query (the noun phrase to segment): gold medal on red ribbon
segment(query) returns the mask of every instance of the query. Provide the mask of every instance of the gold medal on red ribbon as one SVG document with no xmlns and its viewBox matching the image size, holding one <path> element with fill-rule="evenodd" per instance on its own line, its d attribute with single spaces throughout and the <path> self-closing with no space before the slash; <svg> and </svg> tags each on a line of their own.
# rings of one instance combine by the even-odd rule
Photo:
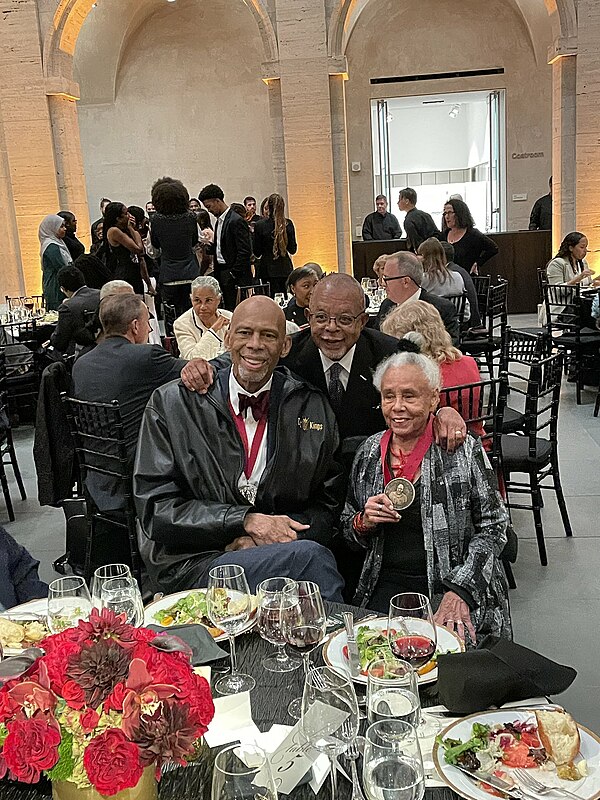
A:
<svg viewBox="0 0 600 800">
<path fill-rule="evenodd" d="M 397 477 L 387 483 L 384 490 L 385 495 L 390 499 L 396 511 L 402 511 L 409 507 L 413 502 L 415 498 L 415 492 L 414 485 L 407 479 L 403 477 Z"/>
</svg>

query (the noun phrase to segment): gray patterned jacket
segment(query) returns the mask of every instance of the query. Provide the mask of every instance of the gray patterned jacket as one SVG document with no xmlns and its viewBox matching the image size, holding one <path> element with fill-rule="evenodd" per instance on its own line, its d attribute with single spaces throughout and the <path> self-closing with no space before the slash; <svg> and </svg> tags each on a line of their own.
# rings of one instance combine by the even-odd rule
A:
<svg viewBox="0 0 600 800">
<path fill-rule="evenodd" d="M 500 555 L 507 540 L 508 515 L 498 490 L 495 475 L 479 440 L 469 435 L 463 447 L 451 454 L 433 444 L 426 453 L 421 468 L 421 514 L 427 561 L 427 574 L 430 596 L 435 611 L 443 593 L 442 581 L 447 580 L 469 592 L 475 604 L 471 617 L 479 640 L 488 633 L 511 639 L 512 633 L 506 581 Z M 357 452 L 353 464 L 346 503 L 341 520 L 343 535 L 350 543 L 367 549 L 367 555 L 354 599 L 355 604 L 367 607 L 384 565 L 382 561 L 384 538 L 382 529 L 357 538 L 352 525 L 355 514 L 363 509 L 369 497 L 383 492 L 384 483 L 380 453 L 382 432 L 368 438 Z"/>
</svg>

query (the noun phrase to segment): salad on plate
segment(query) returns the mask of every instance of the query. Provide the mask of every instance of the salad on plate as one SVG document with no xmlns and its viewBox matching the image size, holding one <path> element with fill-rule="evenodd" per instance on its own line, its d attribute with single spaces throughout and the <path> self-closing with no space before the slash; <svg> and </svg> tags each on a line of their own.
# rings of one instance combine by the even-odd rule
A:
<svg viewBox="0 0 600 800">
<path fill-rule="evenodd" d="M 215 638 L 221 635 L 224 631 L 214 625 L 208 617 L 206 591 L 201 589 L 189 593 L 170 606 L 155 612 L 152 617 L 159 624 L 166 627 L 183 624 L 201 624 L 208 628 L 211 635 Z M 230 598 L 225 589 L 217 589 L 216 593 L 225 610 L 230 602 Z"/>
<path fill-rule="evenodd" d="M 372 661 L 381 659 L 390 660 L 395 657 L 390 647 L 388 639 L 388 630 L 362 625 L 357 630 L 356 639 L 361 669 L 361 673 L 366 676 L 368 667 Z M 437 665 L 437 658 L 441 651 L 437 651 L 430 660 L 417 671 L 418 675 L 424 675 L 432 671 Z M 344 657 L 348 659 L 348 648 L 344 646 L 343 651 Z M 391 628 L 392 635 L 396 634 L 395 630 Z"/>
</svg>

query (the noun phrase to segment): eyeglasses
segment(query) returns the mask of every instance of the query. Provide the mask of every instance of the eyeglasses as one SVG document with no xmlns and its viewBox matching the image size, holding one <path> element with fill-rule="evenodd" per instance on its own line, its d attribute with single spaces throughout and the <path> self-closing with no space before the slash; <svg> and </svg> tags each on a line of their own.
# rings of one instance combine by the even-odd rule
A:
<svg viewBox="0 0 600 800">
<path fill-rule="evenodd" d="M 417 285 L 418 285 L 411 276 L 407 275 L 399 275 L 397 276 L 382 276 L 382 279 L 386 285 L 387 284 L 393 281 L 404 278 L 408 278 L 412 281 Z"/>
<path fill-rule="evenodd" d="M 325 326 L 332 320 L 334 320 L 337 326 L 341 328 L 349 328 L 353 326 L 356 320 L 364 314 L 364 310 L 355 316 L 348 314 L 343 314 L 335 316 L 331 316 L 323 312 L 309 313 L 309 319 L 319 326 Z"/>
</svg>

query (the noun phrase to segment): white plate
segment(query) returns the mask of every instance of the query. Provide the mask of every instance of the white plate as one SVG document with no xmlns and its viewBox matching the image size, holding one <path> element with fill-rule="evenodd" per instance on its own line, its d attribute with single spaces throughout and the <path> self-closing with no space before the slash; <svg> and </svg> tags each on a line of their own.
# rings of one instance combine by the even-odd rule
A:
<svg viewBox="0 0 600 800">
<path fill-rule="evenodd" d="M 348 661 L 343 651 L 347 644 L 346 630 L 341 630 L 330 638 L 323 648 L 323 657 L 327 665 L 345 674 L 349 674 Z M 437 651 L 444 653 L 448 651 L 460 651 L 465 648 L 459 637 L 444 627 L 437 626 Z M 382 630 L 388 628 L 388 617 L 380 617 L 375 619 L 370 619 L 364 622 L 358 621 L 354 624 L 355 635 L 360 627 L 366 625 L 370 628 Z M 426 684 L 436 682 L 438 672 L 437 665 L 433 670 L 419 677 L 419 684 Z M 354 678 L 354 682 L 366 685 L 368 680 L 365 674 Z"/>
<path fill-rule="evenodd" d="M 161 626 L 154 616 L 158 611 L 167 609 L 192 592 L 200 592 L 205 593 L 207 589 L 194 589 L 180 592 L 164 596 L 159 600 L 153 601 L 145 607 L 144 622 L 144 626 L 153 625 L 162 627 L 166 630 L 173 626 Z M 246 632 L 252 629 L 255 624 L 256 597 L 252 596 L 252 610 L 250 618 L 246 624 L 241 628 L 240 633 Z M 224 633 L 215 638 L 215 641 L 226 641 L 228 636 Z"/>
<path fill-rule="evenodd" d="M 580 755 L 586 760 L 589 775 L 579 781 L 564 781 L 558 778 L 554 772 L 538 769 L 527 770 L 535 777 L 543 783 L 562 787 L 577 794 L 584 800 L 597 800 L 600 796 L 600 738 L 583 726 L 578 725 L 581 740 Z M 525 709 L 500 709 L 471 715 L 450 724 L 440 733 L 443 739 L 449 737 L 464 741 L 470 739 L 473 723 L 478 722 L 489 725 L 519 721 L 536 721 L 533 711 Z M 453 790 L 467 800 L 490 800 L 490 794 L 479 788 L 470 778 L 455 767 L 445 763 L 443 748 L 436 743 L 433 749 L 433 759 L 441 779 Z M 510 773 L 511 769 L 507 767 L 501 767 Z"/>
<path fill-rule="evenodd" d="M 1 617 L 10 619 L 16 622 L 20 622 L 21 620 L 30 619 L 34 616 L 40 616 L 46 618 L 48 610 L 48 603 L 47 598 L 39 598 L 27 602 L 4 611 L 0 615 Z M 4 647 L 4 656 L 9 656 L 18 655 L 23 652 L 23 648 L 8 648 Z"/>
</svg>

